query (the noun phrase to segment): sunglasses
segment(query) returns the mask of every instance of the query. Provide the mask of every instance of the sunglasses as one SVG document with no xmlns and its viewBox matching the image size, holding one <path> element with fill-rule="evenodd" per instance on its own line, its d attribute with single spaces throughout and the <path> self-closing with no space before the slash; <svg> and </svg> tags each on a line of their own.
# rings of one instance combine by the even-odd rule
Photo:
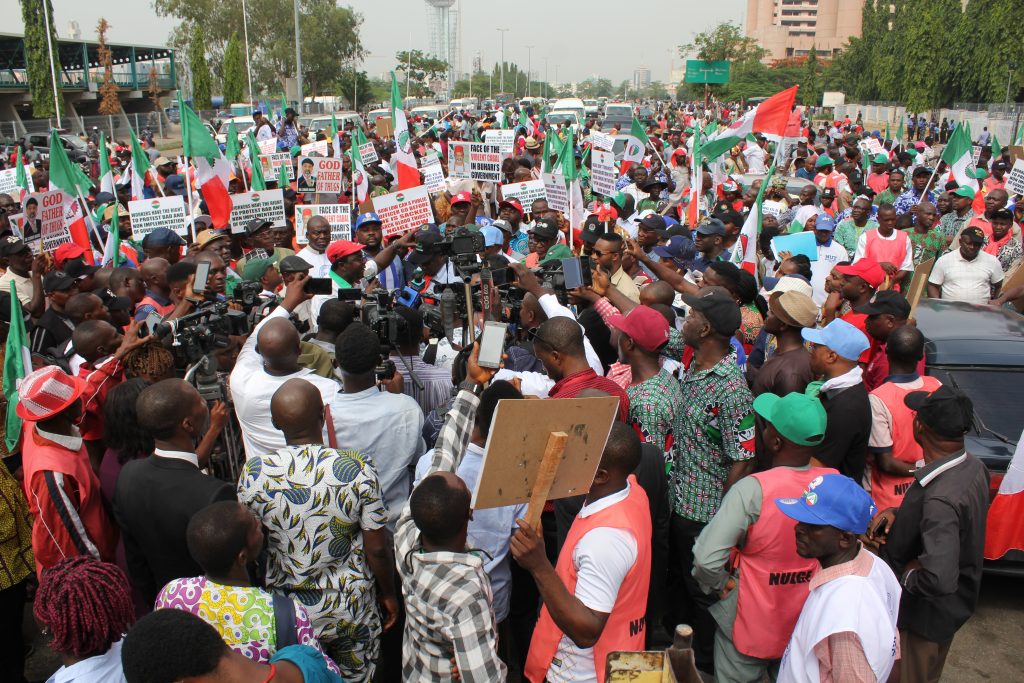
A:
<svg viewBox="0 0 1024 683">
<path fill-rule="evenodd" d="M 603 252 L 597 249 L 592 249 L 591 254 L 595 256 L 600 257 L 607 255 L 612 255 L 619 254 L 623 251 L 621 249 L 613 251 L 605 251 Z"/>
<path fill-rule="evenodd" d="M 552 344 L 541 336 L 539 331 L 539 327 L 535 328 L 530 328 L 527 332 L 527 339 L 532 343 L 540 342 L 549 347 L 554 348 Z"/>
</svg>

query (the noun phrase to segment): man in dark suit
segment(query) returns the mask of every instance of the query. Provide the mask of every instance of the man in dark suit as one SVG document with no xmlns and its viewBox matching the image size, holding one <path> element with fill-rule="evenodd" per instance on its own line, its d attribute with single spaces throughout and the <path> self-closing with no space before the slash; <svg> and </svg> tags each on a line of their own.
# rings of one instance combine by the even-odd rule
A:
<svg viewBox="0 0 1024 683">
<path fill-rule="evenodd" d="M 153 604 L 158 591 L 171 579 L 200 575 L 203 571 L 190 555 L 186 541 L 186 529 L 192 515 L 214 502 L 235 499 L 234 486 L 200 472 L 195 448 L 209 428 L 210 414 L 205 401 L 194 387 L 179 379 L 168 379 L 150 386 L 141 393 L 137 402 L 138 422 L 154 436 L 155 450 L 153 456 L 127 463 L 119 475 L 113 501 L 115 518 L 122 529 L 129 574 L 147 604 Z"/>
</svg>

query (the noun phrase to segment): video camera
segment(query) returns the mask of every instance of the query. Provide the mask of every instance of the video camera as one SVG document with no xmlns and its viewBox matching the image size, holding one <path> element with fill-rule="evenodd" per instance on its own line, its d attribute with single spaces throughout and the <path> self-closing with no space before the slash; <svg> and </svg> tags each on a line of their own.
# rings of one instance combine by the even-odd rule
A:
<svg viewBox="0 0 1024 683">
<path fill-rule="evenodd" d="M 486 246 L 483 233 L 467 226 L 460 226 L 446 239 L 435 244 L 436 252 L 450 258 L 461 276 L 466 278 L 480 271 L 482 265 L 476 256 L 485 250 Z"/>
<path fill-rule="evenodd" d="M 202 302 L 196 311 L 188 315 L 160 323 L 154 326 L 150 333 L 160 338 L 171 336 L 173 340 L 173 348 L 186 364 L 194 364 L 218 348 L 226 348 L 228 344 L 228 336 L 239 336 L 249 334 L 250 328 L 247 314 L 230 308 L 227 302 L 223 301 Z"/>
<path fill-rule="evenodd" d="M 590 286 L 593 281 L 592 274 L 594 266 L 592 260 L 587 255 L 578 257 L 561 259 L 548 262 L 531 270 L 538 278 L 544 286 L 553 290 L 560 303 L 568 304 L 568 292 L 581 287 Z M 521 289 L 517 295 L 511 297 L 521 303 L 522 297 Z"/>
</svg>

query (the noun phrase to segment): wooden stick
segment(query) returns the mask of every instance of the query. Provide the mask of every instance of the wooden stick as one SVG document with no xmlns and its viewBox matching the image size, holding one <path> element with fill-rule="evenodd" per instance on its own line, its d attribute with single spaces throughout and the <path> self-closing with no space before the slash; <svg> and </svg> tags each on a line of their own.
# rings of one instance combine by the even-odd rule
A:
<svg viewBox="0 0 1024 683">
<path fill-rule="evenodd" d="M 562 458 L 568 439 L 567 433 L 559 431 L 550 433 L 543 458 L 537 473 L 526 516 L 526 520 L 531 526 L 539 531 L 542 512 Z"/>
</svg>

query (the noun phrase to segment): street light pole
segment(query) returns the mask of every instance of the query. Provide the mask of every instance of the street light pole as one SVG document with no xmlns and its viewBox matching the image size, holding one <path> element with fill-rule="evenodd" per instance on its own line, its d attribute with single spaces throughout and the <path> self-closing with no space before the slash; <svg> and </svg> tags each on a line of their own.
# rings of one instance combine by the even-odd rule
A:
<svg viewBox="0 0 1024 683">
<path fill-rule="evenodd" d="M 1010 99 L 1010 94 L 1012 79 L 1012 75 L 1018 64 L 1012 62 L 1008 64 L 1008 77 L 1006 95 L 1006 105 L 1008 110 Z"/>
<path fill-rule="evenodd" d="M 299 4 L 298 0 L 293 0 L 294 13 L 295 35 L 296 65 L 296 71 L 298 95 L 298 110 L 300 114 L 305 113 L 304 102 L 304 95 L 302 71 L 302 65 L 300 41 L 299 8 Z"/>
<path fill-rule="evenodd" d="M 246 58 L 246 65 L 248 85 L 249 100 L 250 106 L 254 103 L 252 83 L 251 72 L 250 54 L 247 27 L 247 16 L 246 1 L 242 0 L 243 24 Z"/>
<path fill-rule="evenodd" d="M 43 0 L 44 18 L 47 41 L 48 53 L 54 97 L 55 110 L 58 129 L 62 129 L 60 106 L 60 101 L 57 84 L 51 32 L 49 9 L 49 4 L 48 0 Z"/>
<path fill-rule="evenodd" d="M 527 95 L 529 98 L 532 94 L 531 85 L 532 75 L 532 50 L 534 46 L 530 45 L 531 46 L 525 46 L 528 51 L 528 59 L 527 82 Z"/>
<path fill-rule="evenodd" d="M 497 28 L 496 30 L 500 33 L 501 39 L 501 54 L 500 77 L 499 84 L 500 92 L 504 92 L 504 74 L 505 66 L 504 43 L 504 34 L 510 30 L 506 28 Z"/>
</svg>

